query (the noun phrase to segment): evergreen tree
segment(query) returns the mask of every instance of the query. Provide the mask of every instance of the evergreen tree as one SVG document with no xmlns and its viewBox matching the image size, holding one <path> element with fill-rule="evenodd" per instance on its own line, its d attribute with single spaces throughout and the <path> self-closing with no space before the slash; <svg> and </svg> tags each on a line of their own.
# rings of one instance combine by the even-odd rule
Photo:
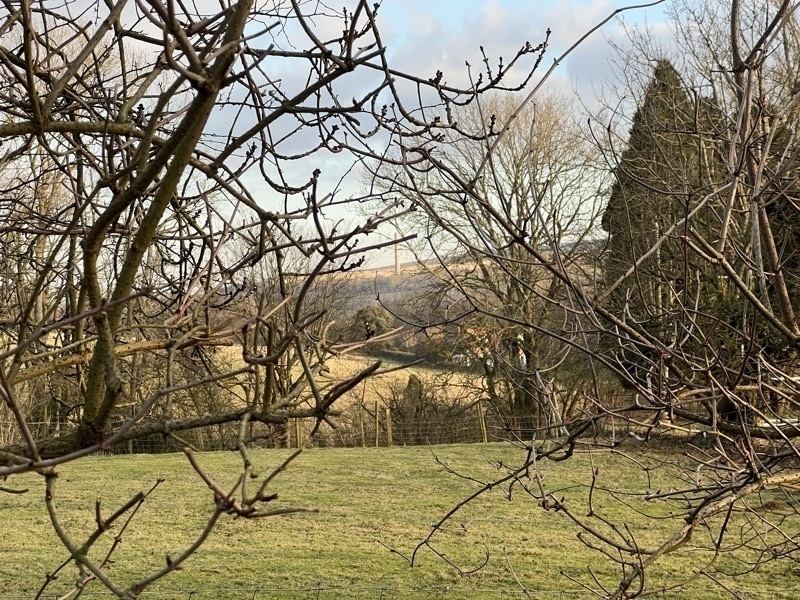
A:
<svg viewBox="0 0 800 600">
<path fill-rule="evenodd" d="M 723 208 L 730 188 L 722 184 L 731 176 L 725 161 L 732 139 L 729 127 L 711 98 L 692 100 L 673 65 L 659 60 L 633 119 L 628 144 L 614 170 L 615 180 L 601 223 L 610 236 L 603 263 L 608 305 L 614 312 L 644 334 L 658 339 L 664 346 L 680 346 L 680 352 L 703 357 L 708 347 L 725 360 L 712 360 L 715 380 L 731 384 L 743 376 L 758 378 L 760 357 L 784 363 L 786 344 L 775 330 L 745 299 L 717 262 L 707 260 L 689 247 L 686 240 L 694 240 L 696 247 L 716 247 L 721 234 Z M 792 129 L 783 122 L 766 122 L 768 109 L 763 106 L 753 118 L 759 120 L 759 131 L 772 132 L 774 140 L 758 159 L 768 162 L 764 173 L 780 173 L 762 192 L 790 293 L 797 310 L 800 264 L 800 220 L 797 216 L 797 169 L 790 162 L 795 156 Z M 761 293 L 756 275 L 748 272 L 753 263 L 731 248 L 748 248 L 753 229 L 748 225 L 727 234 L 737 238 L 724 253 L 728 262 L 765 304 L 776 303 L 772 287 Z M 630 374 L 641 382 L 646 378 L 668 377 L 647 347 L 622 340 L 620 358 Z M 746 176 L 736 192 L 746 218 L 749 201 L 742 194 L 753 184 Z M 697 204 L 714 190 L 717 195 L 696 213 Z M 722 418 L 735 418 L 724 406 L 717 409 Z M 742 340 L 754 343 L 744 357 Z M 686 226 L 681 223 L 684 216 L 694 213 Z"/>
<path fill-rule="evenodd" d="M 674 231 L 672 237 L 643 259 L 670 227 L 689 211 L 697 198 L 699 175 L 696 140 L 692 134 L 696 130 L 694 105 L 681 82 L 679 75 L 670 62 L 662 60 L 656 64 L 651 81 L 634 116 L 628 144 L 614 170 L 615 180 L 601 224 L 610 236 L 604 263 L 605 280 L 608 287 L 625 275 L 639 261 L 635 270 L 613 290 L 609 298 L 614 307 L 654 332 L 662 328 L 664 318 L 676 293 L 681 293 L 687 283 L 686 252 L 677 238 L 685 232 Z"/>
<path fill-rule="evenodd" d="M 766 121 L 765 130 L 774 129 L 774 138 L 767 157 L 768 163 L 768 171 L 773 178 L 773 184 L 764 191 L 764 202 L 780 257 L 781 265 L 795 313 L 800 313 L 800 201 L 800 144 L 797 140 L 795 125 L 800 119 L 797 108 L 778 122 L 768 114 L 762 118 Z"/>
</svg>

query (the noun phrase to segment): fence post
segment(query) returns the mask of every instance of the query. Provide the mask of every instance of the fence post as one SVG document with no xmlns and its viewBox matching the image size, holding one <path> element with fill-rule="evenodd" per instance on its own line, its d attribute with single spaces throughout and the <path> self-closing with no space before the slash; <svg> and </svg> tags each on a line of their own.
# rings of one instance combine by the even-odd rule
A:
<svg viewBox="0 0 800 600">
<path fill-rule="evenodd" d="M 295 429 L 297 445 L 295 446 L 300 450 L 303 446 L 303 441 L 301 435 L 301 419 L 297 418 L 299 419 L 295 419 Z"/>
<path fill-rule="evenodd" d="M 126 443 L 127 454 L 133 454 L 133 440 L 131 437 Z M 132 420 L 135 417 L 136 411 L 135 403 L 131 403 L 131 414 L 130 416 Z"/>
<path fill-rule="evenodd" d="M 375 447 L 379 447 L 379 432 L 380 428 L 379 417 L 379 402 L 375 400 Z"/>
<path fill-rule="evenodd" d="M 482 443 L 487 444 L 488 440 L 485 418 L 483 410 L 482 400 L 480 398 L 477 403 L 477 407 L 482 439 Z"/>
<path fill-rule="evenodd" d="M 391 409 L 387 405 L 386 409 L 386 416 L 387 438 L 387 446 L 393 446 L 392 434 L 392 430 Z"/>
<path fill-rule="evenodd" d="M 359 420 L 361 435 L 361 443 L 362 447 L 366 447 L 365 433 L 364 418 L 363 414 L 364 412 L 364 407 L 363 402 L 359 407 Z"/>
</svg>

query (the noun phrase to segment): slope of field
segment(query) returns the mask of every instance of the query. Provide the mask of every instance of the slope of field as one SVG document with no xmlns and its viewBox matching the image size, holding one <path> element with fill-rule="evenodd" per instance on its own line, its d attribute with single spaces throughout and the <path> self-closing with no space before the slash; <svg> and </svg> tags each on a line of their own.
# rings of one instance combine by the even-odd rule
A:
<svg viewBox="0 0 800 600">
<path fill-rule="evenodd" d="M 388 353 L 382 356 L 373 356 L 353 353 L 328 358 L 325 363 L 326 369 L 317 376 L 319 386 L 335 385 L 353 377 L 376 362 L 381 361 L 381 366 L 378 372 L 338 400 L 336 405 L 337 409 L 346 409 L 352 402 L 387 400 L 404 389 L 410 375 L 414 375 L 427 382 L 434 380 L 447 382 L 447 386 L 440 386 L 439 393 L 447 393 L 451 400 L 457 397 L 472 395 L 481 388 L 482 378 L 479 372 L 471 372 L 458 366 L 438 364 L 432 366 L 425 362 L 415 362 L 415 356 L 410 354 L 406 355 L 398 352 Z M 220 348 L 219 353 L 228 363 L 228 368 L 239 368 L 243 366 L 240 347 Z M 298 376 L 301 372 L 301 365 L 296 365 L 293 374 Z M 411 365 L 404 368 L 399 368 L 405 365 Z"/>
<path fill-rule="evenodd" d="M 601 581 L 611 585 L 621 573 L 617 565 L 578 542 L 576 526 L 562 513 L 544 510 L 518 485 L 510 503 L 504 491 L 497 488 L 462 510 L 434 539 L 434 548 L 466 571 L 488 559 L 485 568 L 464 576 L 428 548 L 419 551 L 417 567 L 410 568 L 406 559 L 435 522 L 455 503 L 481 487 L 478 483 L 505 473 L 489 463 L 511 464 L 522 457 L 519 451 L 505 444 L 460 446 L 307 450 L 269 486 L 280 495 L 273 507 L 316 507 L 320 511 L 251 521 L 226 517 L 195 556 L 146 595 L 155 598 L 328 598 L 296 592 L 304 588 L 347 588 L 339 597 L 386 598 L 416 597 L 499 598 L 502 590 L 521 593 L 521 586 L 537 591 L 536 598 L 583 597 L 576 578 L 596 588 L 588 569 Z M 95 528 L 95 501 L 100 499 L 103 514 L 109 514 L 140 490 L 151 488 L 157 476 L 164 479 L 121 537 L 109 574 L 125 585 L 164 565 L 167 555 L 175 557 L 200 533 L 212 508 L 212 495 L 181 454 L 166 455 L 98 456 L 60 468 L 56 500 L 65 527 L 79 540 Z M 576 514 L 602 528 L 602 522 L 587 517 L 586 499 L 593 469 L 599 470 L 593 505 L 597 514 L 627 526 L 642 546 L 649 546 L 681 526 L 663 505 L 645 502 L 640 493 L 677 484 L 666 469 L 653 469 L 650 482 L 629 462 L 608 454 L 581 455 L 545 469 L 544 486 L 567 498 Z M 44 580 L 67 556 L 54 534 L 44 508 L 43 480 L 33 474 L 3 484 L 30 490 L 22 495 L 0 493 L 0 598 L 33 598 Z M 725 582 L 735 588 L 759 592 L 745 596 L 778 598 L 796 587 L 796 577 L 783 566 L 773 566 Z M 667 585 L 703 566 L 711 554 L 690 544 L 655 569 L 647 585 Z M 240 459 L 236 453 L 202 453 L 197 458 L 210 475 L 229 489 L 239 475 Z M 287 450 L 253 450 L 255 469 L 263 476 L 289 456 Z M 668 597 L 727 598 L 701 577 L 689 589 Z M 48 589 L 65 594 L 75 581 L 77 571 L 70 565 Z M 623 498 L 631 507 L 624 508 L 603 491 L 607 487 L 624 488 L 633 494 Z M 104 556 L 119 528 L 118 524 L 89 555 Z M 448 473 L 432 454 L 453 468 L 474 477 L 474 482 Z M 378 588 L 405 590 L 388 595 Z M 728 560 L 731 572 L 742 566 Z M 95 581 L 88 591 L 101 590 Z M 410 590 L 440 590 L 415 594 Z"/>
</svg>

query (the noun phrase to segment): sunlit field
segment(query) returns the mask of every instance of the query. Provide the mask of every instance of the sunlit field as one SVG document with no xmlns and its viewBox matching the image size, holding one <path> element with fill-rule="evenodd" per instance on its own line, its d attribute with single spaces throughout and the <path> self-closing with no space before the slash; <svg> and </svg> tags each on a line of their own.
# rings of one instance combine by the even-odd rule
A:
<svg viewBox="0 0 800 600">
<path fill-rule="evenodd" d="M 558 597 L 558 592 L 571 591 L 576 598 L 589 593 L 579 586 L 613 585 L 622 572 L 613 561 L 579 543 L 577 526 L 561 512 L 546 511 L 519 485 L 508 500 L 507 489 L 494 489 L 463 508 L 432 539 L 432 548 L 419 548 L 413 569 L 408 563 L 416 548 L 444 513 L 487 481 L 501 475 L 523 455 L 508 444 L 433 447 L 326 449 L 304 451 L 270 487 L 279 494 L 272 508 L 301 507 L 320 510 L 258 520 L 223 518 L 210 538 L 184 566 L 148 591 L 150 597 L 228 597 L 232 598 L 315 597 L 307 588 L 330 597 L 456 597 L 473 598 L 530 593 L 542 598 Z M 166 556 L 176 556 L 199 534 L 212 510 L 212 494 L 182 455 L 97 456 L 59 469 L 56 502 L 67 530 L 79 540 L 95 528 L 95 501 L 100 500 L 102 514 L 109 514 L 139 491 L 151 489 L 157 477 L 163 478 L 122 535 L 107 573 L 124 586 L 165 564 Z M 651 545 L 682 525 L 664 505 L 646 501 L 642 493 L 675 484 L 668 468 L 653 468 L 650 481 L 625 458 L 603 453 L 582 453 L 568 461 L 543 468 L 543 484 L 558 497 L 566 497 L 573 513 L 600 527 L 599 519 L 587 517 L 587 499 L 593 468 L 598 473 L 592 505 L 596 515 L 627 526 L 641 548 Z M 13 481 L 14 487 L 28 486 L 27 494 L 0 494 L 0 598 L 31 598 L 67 556 L 52 529 L 43 504 L 43 481 L 33 474 Z M 747 597 L 790 597 L 798 579 L 784 566 L 762 566 L 757 572 L 728 579 L 724 584 L 745 592 Z M 668 586 L 702 568 L 712 555 L 691 543 L 653 569 L 648 587 Z M 227 489 L 234 485 L 241 462 L 237 453 L 203 453 L 196 456 L 204 469 Z M 717 598 L 730 597 L 701 576 L 684 588 L 670 592 L 670 597 Z M 257 450 L 252 455 L 258 473 L 264 475 L 288 457 L 289 450 Z M 47 598 L 66 593 L 76 581 L 77 570 L 70 564 L 47 589 Z M 89 555 L 100 561 L 121 530 L 113 528 Z M 602 490 L 607 487 L 628 491 L 618 503 Z M 731 572 L 743 569 L 730 557 L 725 557 Z M 90 583 L 87 593 L 103 591 L 98 582 Z M 455 476 L 443 464 L 475 480 Z M 648 465 L 647 455 L 637 459 Z"/>
</svg>

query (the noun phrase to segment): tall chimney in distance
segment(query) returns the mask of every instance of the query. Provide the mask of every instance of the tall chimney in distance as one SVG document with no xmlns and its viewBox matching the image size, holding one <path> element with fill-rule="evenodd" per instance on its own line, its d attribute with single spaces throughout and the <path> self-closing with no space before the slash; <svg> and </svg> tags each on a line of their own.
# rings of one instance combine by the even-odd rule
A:
<svg viewBox="0 0 800 600">
<path fill-rule="evenodd" d="M 395 229 L 395 243 L 394 247 L 395 257 L 395 269 L 394 274 L 399 276 L 400 272 L 400 249 L 398 240 L 399 236 L 399 232 Z"/>
</svg>

